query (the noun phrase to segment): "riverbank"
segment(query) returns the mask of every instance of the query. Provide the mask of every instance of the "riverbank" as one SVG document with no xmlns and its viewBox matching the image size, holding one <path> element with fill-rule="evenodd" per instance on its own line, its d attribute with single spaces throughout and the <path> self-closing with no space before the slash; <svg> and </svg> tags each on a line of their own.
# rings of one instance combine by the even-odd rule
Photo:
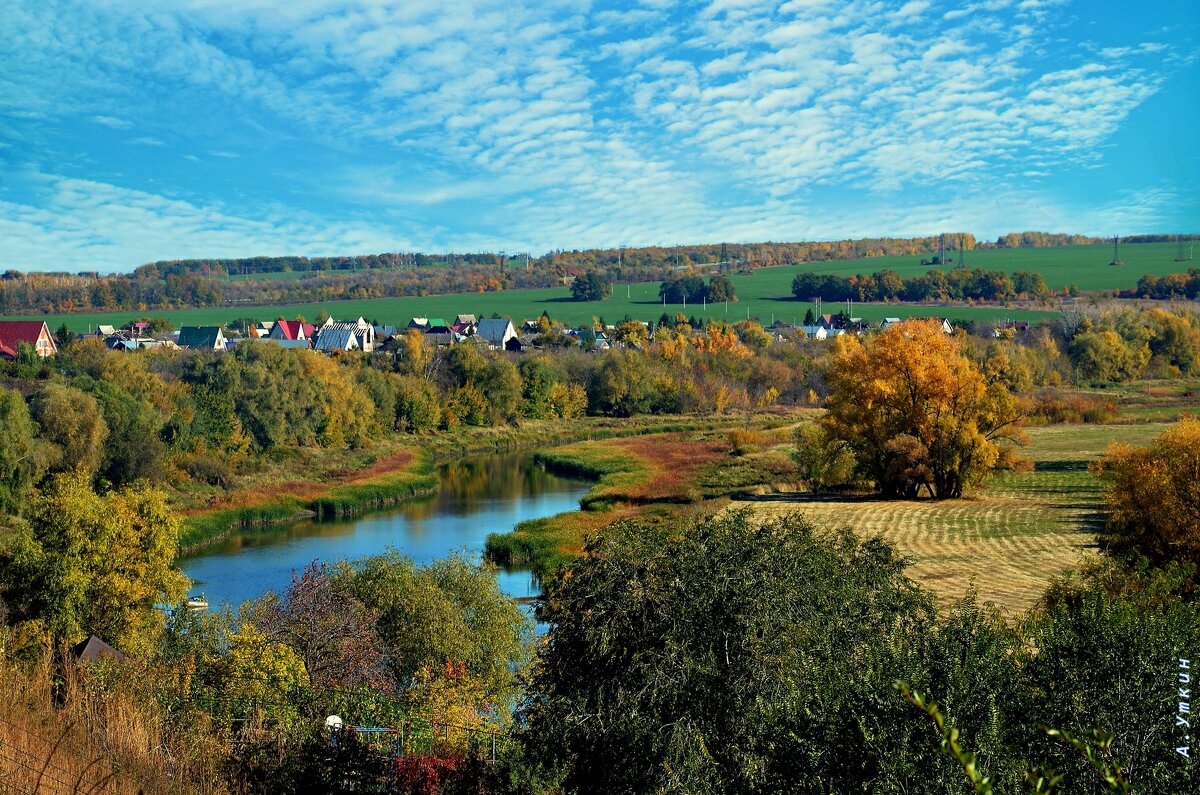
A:
<svg viewBox="0 0 1200 795">
<path fill-rule="evenodd" d="M 676 520 L 681 516 L 714 513 L 724 508 L 731 497 L 776 489 L 796 480 L 796 466 L 777 446 L 790 436 L 792 425 L 803 416 L 799 413 L 786 417 L 761 417 L 757 423 L 744 418 L 739 428 L 670 433 L 574 443 L 539 452 L 536 459 L 550 471 L 597 479 L 594 487 L 580 502 L 580 510 L 523 522 L 509 532 L 489 534 L 485 550 L 487 558 L 502 566 L 524 566 L 542 576 L 581 554 L 588 536 L 618 521 L 636 519 L 642 523 L 656 524 Z"/>
<path fill-rule="evenodd" d="M 364 451 L 303 451 L 295 457 L 270 462 L 242 479 L 238 488 L 174 495 L 184 519 L 180 540 L 180 555 L 189 555 L 230 539 L 234 534 L 272 527 L 307 518 L 332 519 L 363 514 L 434 494 L 437 488 L 436 467 L 441 463 L 472 454 L 526 450 L 573 442 L 692 432 L 721 432 L 747 424 L 747 417 L 674 415 L 669 417 L 581 418 L 569 421 L 529 421 L 517 426 L 471 427 L 448 433 L 390 439 Z M 753 418 L 755 426 L 785 421 L 777 415 Z M 293 477 L 296 471 L 310 473 L 302 478 Z"/>
</svg>

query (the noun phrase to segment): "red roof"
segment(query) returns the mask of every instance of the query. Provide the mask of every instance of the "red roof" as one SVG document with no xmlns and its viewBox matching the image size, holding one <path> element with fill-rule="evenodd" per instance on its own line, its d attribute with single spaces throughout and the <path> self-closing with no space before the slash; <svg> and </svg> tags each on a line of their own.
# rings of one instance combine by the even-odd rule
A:
<svg viewBox="0 0 1200 795">
<path fill-rule="evenodd" d="M 0 321 L 0 340 L 14 347 L 20 342 L 26 342 L 35 346 L 46 321 Z"/>
<path fill-rule="evenodd" d="M 0 321 L 0 356 L 7 358 L 16 358 L 19 344 L 23 342 L 35 347 L 45 324 L 45 321 Z"/>
<path fill-rule="evenodd" d="M 276 324 L 280 327 L 283 338 L 287 340 L 293 340 L 300 339 L 300 335 L 303 325 L 300 321 L 294 321 L 281 320 Z"/>
</svg>

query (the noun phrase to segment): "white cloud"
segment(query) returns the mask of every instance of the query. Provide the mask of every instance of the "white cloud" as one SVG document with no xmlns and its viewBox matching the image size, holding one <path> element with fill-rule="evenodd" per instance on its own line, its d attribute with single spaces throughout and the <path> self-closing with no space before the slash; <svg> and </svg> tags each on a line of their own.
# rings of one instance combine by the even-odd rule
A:
<svg viewBox="0 0 1200 795">
<path fill-rule="evenodd" d="M 91 120 L 97 124 L 114 129 L 128 129 L 134 127 L 133 123 L 127 120 L 111 116 L 101 115 L 92 116 Z"/>
<path fill-rule="evenodd" d="M 148 261 L 195 257 L 235 257 L 258 253 L 340 254 L 411 248 L 411 241 L 377 228 L 350 224 L 335 224 L 290 212 L 253 217 L 238 216 L 220 207 L 200 205 L 98 182 L 37 173 L 23 173 L 14 178 L 25 186 L 36 202 L 0 201 L 0 264 L 24 270 L 123 270 Z"/>
<path fill-rule="evenodd" d="M 153 0 L 47 3 L 17 0 L 0 43 L 0 135 L 31 162 L 54 161 L 36 147 L 40 132 L 77 116 L 114 131 L 133 129 L 132 119 L 157 119 L 153 132 L 127 142 L 240 159 L 235 170 L 278 185 L 278 209 L 259 196 L 233 215 L 189 184 L 168 186 L 193 198 L 188 209 L 168 202 L 148 228 L 193 235 L 204 245 L 233 249 L 233 235 L 289 252 L 320 241 L 377 240 L 356 224 L 307 220 L 297 228 L 277 219 L 336 195 L 335 216 L 394 214 L 421 231 L 416 243 L 462 248 L 463 239 L 541 246 L 711 237 L 876 234 L 875 222 L 909 233 L 946 216 L 930 207 L 905 226 L 890 210 L 835 211 L 815 198 L 849 189 L 863 208 L 885 208 L 938 186 L 1037 179 L 1101 162 L 1108 144 L 1137 107 L 1161 88 L 1174 48 L 1137 38 L 1105 48 L 1062 42 L 1058 0 L 979 0 L 963 8 L 920 0 L 900 4 L 863 0 L 719 0 L 689 4 L 652 1 L 619 10 L 592 7 L 588 0 L 320 0 L 184 0 L 165 6 Z M 83 221 L 106 223 L 111 213 L 53 198 L 63 191 L 46 190 L 10 204 L 26 218 L 50 205 L 78 215 L 23 226 L 78 252 Z M 260 138 L 219 137 L 225 114 Z M 146 239 L 178 248 L 181 239 L 150 231 Z M 107 207 L 104 190 L 93 187 L 94 206 Z M 298 244 L 288 246 L 279 229 L 295 230 Z M 452 208 L 469 215 L 466 221 L 439 216 Z"/>
</svg>

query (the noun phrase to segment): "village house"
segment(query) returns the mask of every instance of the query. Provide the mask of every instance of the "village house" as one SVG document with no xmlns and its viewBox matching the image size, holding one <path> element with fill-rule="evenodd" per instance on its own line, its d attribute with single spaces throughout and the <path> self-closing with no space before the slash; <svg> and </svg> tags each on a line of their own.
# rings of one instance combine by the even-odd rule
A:
<svg viewBox="0 0 1200 795">
<path fill-rule="evenodd" d="M 289 321 L 281 320 L 274 324 L 269 334 L 270 338 L 288 340 L 304 340 L 311 339 L 315 334 L 315 325 L 296 320 Z"/>
<path fill-rule="evenodd" d="M 438 346 L 445 346 L 455 343 L 455 331 L 441 318 L 428 318 L 428 325 L 424 330 L 425 340 L 426 344 L 430 344 Z"/>
<path fill-rule="evenodd" d="M 380 346 L 400 332 L 397 326 L 390 324 L 374 325 L 375 345 Z"/>
<path fill-rule="evenodd" d="M 499 350 L 505 349 L 509 340 L 518 337 L 511 319 L 485 319 L 478 322 L 476 335 L 486 341 L 491 348 Z"/>
<path fill-rule="evenodd" d="M 350 330 L 356 339 L 357 348 L 369 353 L 375 349 L 376 341 L 375 327 L 360 316 L 356 321 L 340 322 L 328 321 L 323 325 L 318 334 L 318 343 L 321 335 L 330 330 L 336 329 L 341 330 Z"/>
<path fill-rule="evenodd" d="M 195 350 L 223 351 L 227 349 L 227 341 L 220 326 L 181 326 L 177 342 L 179 347 Z"/>
<path fill-rule="evenodd" d="M 344 323 L 340 324 L 334 324 L 323 329 L 316 339 L 315 350 L 327 353 L 335 351 L 347 351 L 360 349 L 358 338 L 355 332 L 354 324 Z"/>
<path fill-rule="evenodd" d="M 57 347 L 45 321 L 0 321 L 0 358 L 16 359 L 20 344 L 25 343 L 31 346 L 41 358 L 56 356 Z"/>
</svg>

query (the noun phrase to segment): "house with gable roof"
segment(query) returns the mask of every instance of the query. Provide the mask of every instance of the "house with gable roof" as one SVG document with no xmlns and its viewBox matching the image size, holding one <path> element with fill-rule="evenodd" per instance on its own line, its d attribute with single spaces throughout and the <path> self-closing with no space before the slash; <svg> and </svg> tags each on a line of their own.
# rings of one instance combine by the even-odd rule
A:
<svg viewBox="0 0 1200 795">
<path fill-rule="evenodd" d="M 227 349 L 227 341 L 223 334 L 222 329 L 218 326 L 182 326 L 179 331 L 177 345 L 182 348 L 197 350 L 222 351 Z"/>
<path fill-rule="evenodd" d="M 304 340 L 311 339 L 315 334 L 315 325 L 296 320 L 282 320 L 275 323 L 270 332 L 269 338 L 289 340 Z"/>
<path fill-rule="evenodd" d="M 356 321 L 328 322 L 320 329 L 317 336 L 319 342 L 320 336 L 333 329 L 349 330 L 354 334 L 357 343 L 356 347 L 366 352 L 374 351 L 376 344 L 376 334 L 375 327 L 360 316 Z"/>
<path fill-rule="evenodd" d="M 347 323 L 340 323 L 324 328 L 318 336 L 315 345 L 315 350 L 327 353 L 338 351 L 359 350 L 359 345 L 353 324 Z"/>
<path fill-rule="evenodd" d="M 492 349 L 503 350 L 510 339 L 518 336 L 515 327 L 510 319 L 484 319 L 479 321 L 475 335 L 485 340 Z"/>
<path fill-rule="evenodd" d="M 57 347 L 45 321 L 0 321 L 0 357 L 13 359 L 17 357 L 20 343 L 28 343 L 41 358 L 56 356 Z"/>
</svg>

